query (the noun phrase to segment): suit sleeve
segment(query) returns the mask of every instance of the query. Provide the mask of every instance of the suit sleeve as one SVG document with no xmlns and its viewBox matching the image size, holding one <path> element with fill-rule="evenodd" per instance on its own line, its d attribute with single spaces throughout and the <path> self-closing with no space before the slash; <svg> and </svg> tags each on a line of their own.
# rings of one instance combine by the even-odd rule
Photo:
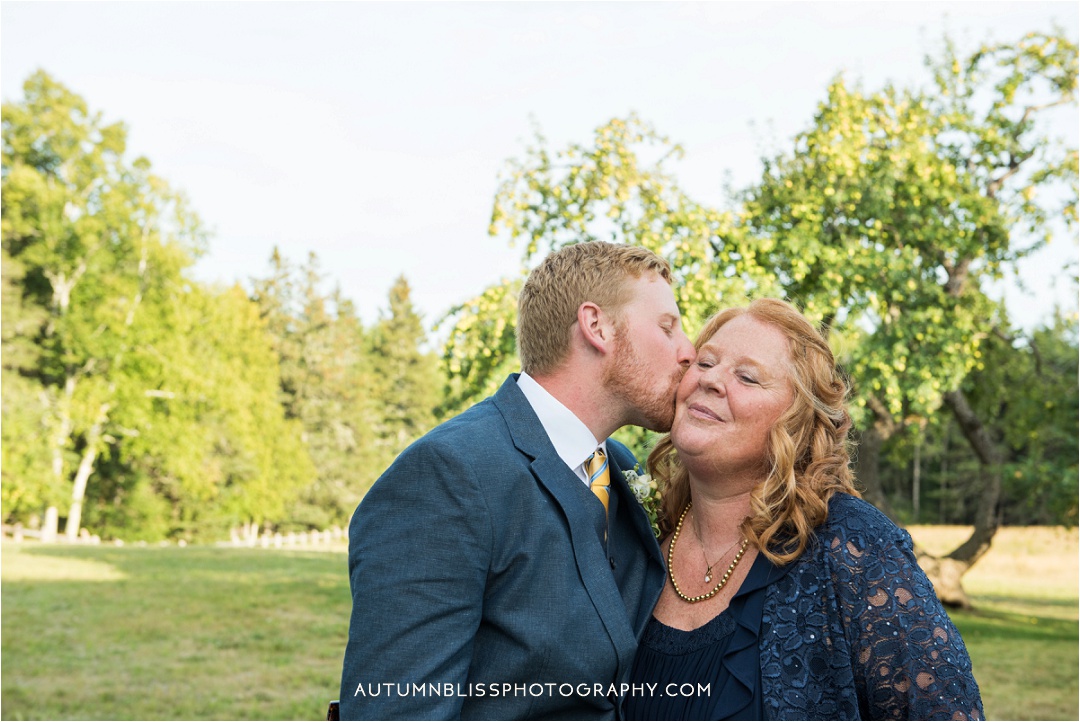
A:
<svg viewBox="0 0 1080 722">
<path fill-rule="evenodd" d="M 349 568 L 353 605 L 340 694 L 341 719 L 453 719 L 460 716 L 461 698 L 455 694 L 414 694 L 413 685 L 438 685 L 440 689 L 455 689 L 467 681 L 474 637 L 480 624 L 492 539 L 490 516 L 473 467 L 460 451 L 425 438 L 405 451 L 364 497 L 350 525 Z"/>
</svg>

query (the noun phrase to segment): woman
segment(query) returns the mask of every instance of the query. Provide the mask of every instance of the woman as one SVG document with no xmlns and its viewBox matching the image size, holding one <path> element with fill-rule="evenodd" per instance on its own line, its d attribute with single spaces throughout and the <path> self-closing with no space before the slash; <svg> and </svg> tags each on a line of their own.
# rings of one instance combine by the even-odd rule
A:
<svg viewBox="0 0 1080 722">
<path fill-rule="evenodd" d="M 695 344 L 699 354 L 678 389 L 673 429 L 649 457 L 650 468 L 664 490 L 661 517 L 669 579 L 646 630 L 630 680 L 641 691 L 627 696 L 625 711 L 629 719 L 976 719 L 984 713 L 965 646 L 913 556 L 910 537 L 857 495 L 852 482 L 846 441 L 852 423 L 844 405 L 847 389 L 826 342 L 799 312 L 785 302 L 762 298 L 746 308 L 725 310 L 709 320 Z"/>
</svg>

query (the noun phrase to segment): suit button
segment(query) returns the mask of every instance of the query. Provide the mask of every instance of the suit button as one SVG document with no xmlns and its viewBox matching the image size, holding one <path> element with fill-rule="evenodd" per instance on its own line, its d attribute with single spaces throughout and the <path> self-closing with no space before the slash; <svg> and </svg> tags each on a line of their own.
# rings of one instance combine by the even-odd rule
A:
<svg viewBox="0 0 1080 722">
<path fill-rule="evenodd" d="M 610 565 L 612 569 L 616 569 L 616 563 L 614 557 L 610 557 L 609 560 Z"/>
</svg>

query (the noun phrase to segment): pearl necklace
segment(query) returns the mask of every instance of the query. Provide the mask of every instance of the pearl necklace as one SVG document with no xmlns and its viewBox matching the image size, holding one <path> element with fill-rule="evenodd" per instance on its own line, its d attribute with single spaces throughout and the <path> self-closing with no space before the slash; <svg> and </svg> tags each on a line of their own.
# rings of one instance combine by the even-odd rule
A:
<svg viewBox="0 0 1080 722">
<path fill-rule="evenodd" d="M 689 603 L 694 603 L 710 599 L 723 589 L 731 575 L 743 556 L 749 544 L 749 540 L 744 538 L 739 550 L 731 563 L 716 586 L 708 593 L 692 597 L 687 596 L 681 591 L 675 578 L 673 561 L 675 548 L 685 517 L 693 505 L 690 501 L 680 516 L 672 537 L 667 556 L 668 574 L 674 590 L 678 597 Z"/>
</svg>

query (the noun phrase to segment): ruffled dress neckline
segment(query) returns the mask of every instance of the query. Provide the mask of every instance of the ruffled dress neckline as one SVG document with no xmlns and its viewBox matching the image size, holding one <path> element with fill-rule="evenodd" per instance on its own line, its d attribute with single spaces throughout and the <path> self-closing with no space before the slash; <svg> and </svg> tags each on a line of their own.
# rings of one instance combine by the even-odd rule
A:
<svg viewBox="0 0 1080 722">
<path fill-rule="evenodd" d="M 653 617 L 646 626 L 630 680 L 632 685 L 645 685 L 627 696 L 624 709 L 627 719 L 762 719 L 761 679 L 758 646 L 766 588 L 785 574 L 785 568 L 777 567 L 759 553 L 749 573 L 725 610 L 695 630 L 682 630 L 666 625 Z M 683 694 L 680 687 L 688 683 L 695 694 Z"/>
</svg>

